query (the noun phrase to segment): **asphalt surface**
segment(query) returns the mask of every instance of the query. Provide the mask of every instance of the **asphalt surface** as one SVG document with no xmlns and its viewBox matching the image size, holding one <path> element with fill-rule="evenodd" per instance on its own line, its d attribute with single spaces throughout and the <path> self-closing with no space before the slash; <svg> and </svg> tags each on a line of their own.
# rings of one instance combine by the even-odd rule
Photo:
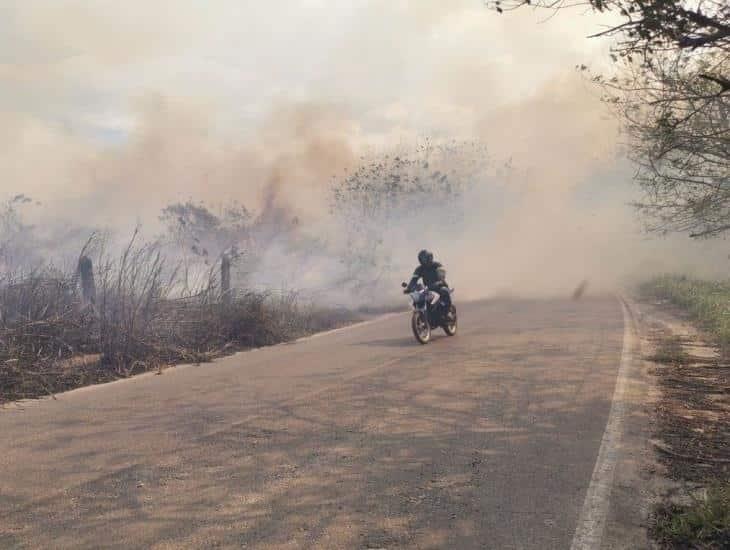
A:
<svg viewBox="0 0 730 550">
<path fill-rule="evenodd" d="M 419 346 L 411 336 L 408 316 L 399 315 L 298 342 L 241 354 L 208 365 L 174 368 L 159 376 L 149 375 L 0 409 L 0 548 L 513 548 L 570 548 L 607 421 L 621 354 L 623 330 L 622 307 L 614 297 L 579 300 L 502 300 L 460 304 L 460 333 L 451 339 L 439 334 L 429 346 Z"/>
</svg>

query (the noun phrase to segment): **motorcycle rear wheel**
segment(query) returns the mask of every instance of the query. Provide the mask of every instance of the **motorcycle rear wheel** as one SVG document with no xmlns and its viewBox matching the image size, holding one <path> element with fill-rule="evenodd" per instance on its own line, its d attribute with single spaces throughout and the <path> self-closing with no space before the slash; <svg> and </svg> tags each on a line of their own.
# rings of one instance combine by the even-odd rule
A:
<svg viewBox="0 0 730 550">
<path fill-rule="evenodd" d="M 449 309 L 448 318 L 443 325 L 444 332 L 449 336 L 453 336 L 456 334 L 458 326 L 458 321 L 457 314 L 455 306 L 451 305 Z"/>
<path fill-rule="evenodd" d="M 412 327 L 413 333 L 417 341 L 422 344 L 426 344 L 430 341 L 431 335 L 431 328 L 425 313 L 421 311 L 414 311 L 412 318 Z"/>
</svg>

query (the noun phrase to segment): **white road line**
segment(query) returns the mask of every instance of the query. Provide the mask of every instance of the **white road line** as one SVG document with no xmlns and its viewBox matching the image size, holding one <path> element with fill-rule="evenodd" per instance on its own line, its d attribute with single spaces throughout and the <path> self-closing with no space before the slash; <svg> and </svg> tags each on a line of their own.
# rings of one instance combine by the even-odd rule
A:
<svg viewBox="0 0 730 550">
<path fill-rule="evenodd" d="M 632 316 L 624 300 L 620 299 L 623 313 L 624 327 L 623 344 L 616 384 L 608 420 L 602 439 L 590 484 L 588 488 L 571 546 L 571 550 L 591 550 L 600 548 L 607 517 L 618 453 L 627 406 L 625 396 L 628 376 L 632 366 L 632 357 L 634 349 L 635 331 Z"/>
</svg>

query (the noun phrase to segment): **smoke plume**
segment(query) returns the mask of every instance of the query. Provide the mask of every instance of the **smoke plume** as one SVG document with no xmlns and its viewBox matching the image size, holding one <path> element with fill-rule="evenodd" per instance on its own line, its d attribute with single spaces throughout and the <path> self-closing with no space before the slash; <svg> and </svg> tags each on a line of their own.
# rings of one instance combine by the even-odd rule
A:
<svg viewBox="0 0 730 550">
<path fill-rule="evenodd" d="M 191 1 L 166 3 L 63 0 L 52 4 L 30 0 L 0 6 L 0 199 L 9 201 L 21 192 L 34 202 L 15 206 L 30 229 L 2 236 L 0 242 L 26 239 L 25 261 L 70 262 L 92 231 L 108 230 L 121 241 L 140 225 L 147 238 L 158 238 L 170 229 L 159 214 L 170 205 L 201 205 L 224 220 L 208 241 L 208 262 L 232 246 L 251 249 L 240 260 L 241 284 L 272 288 L 298 288 L 334 303 L 396 298 L 398 283 L 410 274 L 419 248 L 431 248 L 446 265 L 449 279 L 465 299 L 502 293 L 570 295 L 581 281 L 589 281 L 588 291 L 607 290 L 654 271 L 683 270 L 706 276 L 727 273 L 727 252 L 724 242 L 695 243 L 682 236 L 660 240 L 646 237 L 629 203 L 637 198 L 629 166 L 621 155 L 619 130 L 590 87 L 571 67 L 587 62 L 601 71 L 609 44 L 583 38 L 602 22 L 594 16 L 567 13 L 542 23 L 528 10 L 501 19 L 477 1 L 421 2 L 362 0 L 337 6 L 290 0 L 246 6 L 232 0 L 206 5 Z M 382 165 L 369 181 L 384 184 L 395 173 L 428 178 L 437 168 L 462 188 L 456 195 L 410 193 L 421 201 L 393 204 L 388 220 L 355 210 L 346 217 L 334 194 L 354 173 Z M 221 230 L 232 205 L 238 205 L 251 215 L 244 231 Z M 394 158 L 411 159 L 418 168 L 393 168 Z M 425 142 L 435 146 L 427 156 L 421 150 Z M 363 231 L 353 240 L 354 227 Z"/>
</svg>

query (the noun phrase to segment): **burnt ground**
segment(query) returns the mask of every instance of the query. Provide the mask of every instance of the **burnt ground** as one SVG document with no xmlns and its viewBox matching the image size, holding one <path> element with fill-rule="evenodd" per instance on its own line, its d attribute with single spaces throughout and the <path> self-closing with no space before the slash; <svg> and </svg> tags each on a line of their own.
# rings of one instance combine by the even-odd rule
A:
<svg viewBox="0 0 730 550">
<path fill-rule="evenodd" d="M 730 358 L 721 354 L 706 335 L 686 327 L 675 309 L 662 304 L 656 309 L 669 324 L 654 322 L 649 328 L 648 337 L 654 348 L 646 358 L 654 364 L 653 372 L 662 397 L 657 406 L 654 422 L 654 445 L 661 464 L 665 466 L 667 474 L 671 479 L 703 483 L 713 479 L 725 480 L 730 474 Z M 671 317 L 676 317 L 679 321 L 672 322 Z"/>
<path fill-rule="evenodd" d="M 643 347 L 656 390 L 651 409 L 652 438 L 651 443 L 657 464 L 656 475 L 667 480 L 663 494 L 659 495 L 654 517 L 654 531 L 657 522 L 671 520 L 671 516 L 691 507 L 710 488 L 727 483 L 730 478 L 730 357 L 715 344 L 710 336 L 694 325 L 682 310 L 663 301 L 642 301 L 641 305 L 644 321 Z M 658 540 L 657 544 L 664 548 L 720 548 L 723 543 L 711 543 L 707 544 Z"/>
</svg>

